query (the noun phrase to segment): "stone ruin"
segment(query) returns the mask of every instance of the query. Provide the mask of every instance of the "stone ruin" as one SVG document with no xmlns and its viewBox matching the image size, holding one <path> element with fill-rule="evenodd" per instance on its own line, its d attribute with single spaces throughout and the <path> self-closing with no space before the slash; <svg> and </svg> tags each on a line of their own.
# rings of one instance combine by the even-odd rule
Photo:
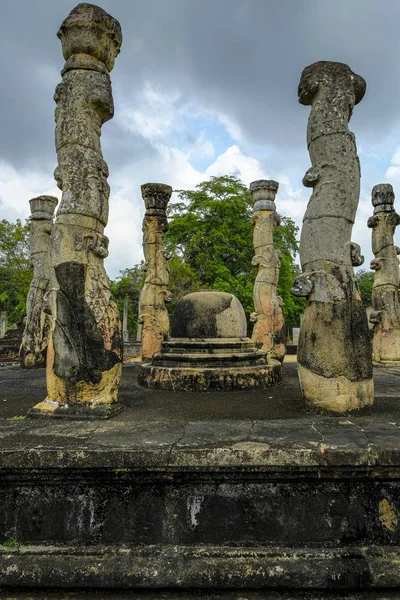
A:
<svg viewBox="0 0 400 600">
<path fill-rule="evenodd" d="M 279 361 L 267 360 L 265 351 L 259 350 L 255 343 L 247 336 L 247 325 L 245 313 L 239 300 L 232 294 L 211 290 L 192 293 L 185 296 L 177 303 L 172 322 L 171 337 L 162 343 L 160 352 L 154 354 L 151 362 L 141 365 L 139 373 L 139 383 L 145 386 L 171 390 L 199 391 L 214 390 L 232 390 L 258 388 L 266 388 L 281 381 L 281 369 Z"/>
<path fill-rule="evenodd" d="M 49 335 L 51 327 L 51 315 L 46 303 L 50 289 L 54 286 L 54 271 L 51 264 L 50 247 L 51 231 L 52 233 L 54 211 L 59 200 L 52 196 L 40 196 L 30 200 L 31 213 L 29 238 L 31 263 L 33 267 L 33 277 L 27 297 L 26 312 L 26 322 L 20 349 L 20 363 L 22 368 L 37 368 L 45 365 Z"/>
<path fill-rule="evenodd" d="M 40 217 L 33 203 L 31 226 L 32 260 L 36 260 L 35 275 L 28 301 L 28 317 L 20 358 L 25 367 L 40 365 L 47 347 L 47 398 L 32 409 L 31 415 L 87 417 L 96 416 L 108 417 L 118 412 L 117 395 L 122 366 L 122 332 L 116 304 L 112 300 L 103 263 L 108 253 L 108 240 L 103 231 L 108 219 L 108 170 L 100 148 L 100 126 L 114 115 L 109 73 L 122 43 L 120 24 L 100 7 L 80 3 L 64 21 L 58 33 L 66 62 L 56 92 L 56 147 L 59 164 L 54 174 L 63 196 L 53 225 L 49 208 Z M 345 412 L 373 404 L 372 356 L 366 316 L 354 279 L 353 266 L 362 264 L 359 247 L 350 240 L 358 202 L 360 171 L 354 136 L 347 127 L 353 108 L 365 95 L 365 81 L 342 63 L 318 62 L 304 69 L 299 86 L 299 102 L 311 106 L 307 138 L 312 165 L 302 183 L 314 189 L 303 222 L 300 245 L 302 275 L 296 278 L 292 293 L 306 297 L 308 302 L 301 327 L 298 352 L 299 377 L 304 398 L 309 407 L 335 412 Z M 177 306 L 170 334 L 167 308 L 169 275 L 163 237 L 167 228 L 166 209 L 173 189 L 157 182 L 142 185 L 142 194 L 146 209 L 143 225 L 143 246 L 148 274 L 140 297 L 143 363 L 140 370 L 141 384 L 174 389 L 235 389 L 270 386 L 281 380 L 280 364 L 285 356 L 285 328 L 281 300 L 276 293 L 281 257 L 273 245 L 273 232 L 279 221 L 274 201 L 278 183 L 264 180 L 251 183 L 254 206 L 254 263 L 259 267 L 254 287 L 253 339 L 248 339 L 242 308 L 236 297 L 211 290 L 187 296 Z M 378 299 L 378 288 L 382 286 L 383 268 L 374 287 L 376 310 L 382 323 L 388 323 Z M 380 220 L 376 217 L 375 237 L 381 235 Z"/>
<path fill-rule="evenodd" d="M 389 389 L 379 413 L 346 419 L 306 415 L 298 402 L 294 365 L 285 366 L 288 384 L 281 392 L 235 394 L 166 394 L 142 389 L 121 418 L 100 424 L 31 423 L 18 416 L 1 418 L 0 479 L 0 590 L 19 598 L 19 590 L 30 590 L 34 597 L 76 597 L 94 592 L 99 597 L 228 598 L 394 598 L 400 586 L 400 454 L 395 392 L 399 369 L 378 369 L 377 382 Z M 108 210 L 107 170 L 99 144 L 100 125 L 113 114 L 108 74 L 122 39 L 117 22 L 101 9 L 83 3 L 73 10 L 61 28 L 66 64 L 61 88 L 57 92 L 57 178 L 64 194 L 52 228 L 53 201 L 32 200 L 31 237 L 34 279 L 28 302 L 28 316 L 23 359 L 41 362 L 47 341 L 48 400 L 39 404 L 34 414 L 73 418 L 113 416 L 120 372 L 121 330 L 115 306 L 111 300 L 103 265 L 108 246 L 104 233 Z M 309 133 L 312 166 L 304 181 L 314 188 L 304 223 L 301 242 L 302 273 L 293 290 L 308 297 L 308 304 L 301 329 L 299 354 L 301 385 L 309 406 L 339 412 L 372 403 L 371 351 L 351 265 L 360 263 L 359 249 L 349 240 L 358 199 L 359 171 L 354 139 L 346 127 L 354 104 L 361 99 L 365 84 L 343 64 L 319 63 L 305 69 L 300 88 L 300 101 L 312 104 Z M 168 268 L 162 244 L 170 188 L 156 184 L 145 187 L 145 252 L 148 270 L 141 307 L 149 347 L 159 348 L 140 368 L 141 377 L 173 381 L 172 390 L 262 388 L 281 379 L 283 321 L 276 289 L 280 261 L 271 241 L 277 218 L 273 202 L 277 186 L 275 181 L 253 182 L 255 262 L 259 269 L 254 287 L 256 318 L 253 339 L 248 339 L 243 308 L 234 296 L 211 290 L 183 297 L 172 318 L 170 338 L 164 303 L 168 296 Z M 392 238 L 399 219 L 393 208 L 394 195 L 389 185 L 373 188 L 374 216 L 370 219 L 375 257 L 374 314 L 374 355 L 396 363 L 398 280 L 397 250 Z M 3 385 L 3 417 L 22 405 L 27 388 L 36 395 L 34 374 L 9 369 Z M 137 382 L 134 369 L 127 369 L 125 381 Z M 48 334 L 44 316 L 50 315 Z"/>
<path fill-rule="evenodd" d="M 279 185 L 276 181 L 261 180 L 250 183 L 250 190 L 254 199 L 253 216 L 254 230 L 253 241 L 255 254 L 252 263 L 258 266 L 258 271 L 254 285 L 254 306 L 255 310 L 251 315 L 251 319 L 254 323 L 252 339 L 263 350 L 267 352 L 267 357 L 282 363 L 286 353 L 286 329 L 282 309 L 283 301 L 276 293 L 279 277 L 281 261 L 281 253 L 274 248 L 273 233 L 275 229 L 280 223 L 280 218 L 277 212 L 274 200 Z"/>
<path fill-rule="evenodd" d="M 359 246 L 350 241 L 359 199 L 360 169 L 354 134 L 349 131 L 348 125 L 354 106 L 362 100 L 366 89 L 366 82 L 345 64 L 332 62 L 318 62 L 304 68 L 298 89 L 299 103 L 311 106 L 307 132 L 307 140 L 312 166 L 305 174 L 302 184 L 313 189 L 303 222 L 300 243 L 300 257 L 303 274 L 296 278 L 292 293 L 308 298 L 300 333 L 298 351 L 298 370 L 303 396 L 309 407 L 334 412 L 343 412 L 362 408 L 373 403 L 372 355 L 366 314 L 354 278 L 353 267 L 363 264 Z"/>
<path fill-rule="evenodd" d="M 392 364 L 400 361 L 400 312 L 399 291 L 400 279 L 398 254 L 400 254 L 400 249 L 394 245 L 394 233 L 400 222 L 400 217 L 396 212 L 393 205 L 395 196 L 391 184 L 377 184 L 372 191 L 372 204 L 374 208 L 374 214 L 368 220 L 368 225 L 372 230 L 372 249 L 375 257 L 371 262 L 371 269 L 375 270 L 372 298 L 372 304 L 373 310 L 370 316 L 370 320 L 373 324 L 373 359 L 378 363 Z"/>
<path fill-rule="evenodd" d="M 84 3 L 74 8 L 62 24 L 58 32 L 66 62 L 62 71 L 62 82 L 56 87 L 56 145 L 58 164 L 55 173 L 57 184 L 62 191 L 62 197 L 51 235 L 51 266 L 54 271 L 54 285 L 49 298 L 51 324 L 47 352 L 47 398 L 31 409 L 31 415 L 38 416 L 109 417 L 121 410 L 116 403 L 122 368 L 122 333 L 117 307 L 111 296 L 103 262 L 108 253 L 108 238 L 103 234 L 108 218 L 108 202 L 110 189 L 107 182 L 108 168 L 103 158 L 100 143 L 101 125 L 113 117 L 114 108 L 109 73 L 120 50 L 122 36 L 119 22 L 100 7 Z"/>
<path fill-rule="evenodd" d="M 171 298 L 168 289 L 169 279 L 168 258 L 164 249 L 163 242 L 164 234 L 168 228 L 166 213 L 167 206 L 172 194 L 172 187 L 161 183 L 148 183 L 141 186 L 142 194 L 145 205 L 145 212 L 142 229 L 143 233 L 143 249 L 145 260 L 146 279 L 139 300 L 139 317 L 138 321 L 141 326 L 142 336 L 142 360 L 149 361 L 155 353 L 160 351 L 162 343 L 168 335 L 170 325 L 168 312 L 165 303 Z"/>
</svg>

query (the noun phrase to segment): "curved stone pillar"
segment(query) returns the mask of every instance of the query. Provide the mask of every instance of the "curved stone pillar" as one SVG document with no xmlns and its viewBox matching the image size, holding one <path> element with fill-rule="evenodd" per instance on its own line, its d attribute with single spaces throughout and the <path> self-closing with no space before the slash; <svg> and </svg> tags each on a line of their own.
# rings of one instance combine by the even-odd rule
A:
<svg viewBox="0 0 400 600">
<path fill-rule="evenodd" d="M 72 10 L 62 24 L 58 33 L 66 62 L 62 71 L 62 82 L 57 86 L 54 97 L 56 102 L 56 146 L 58 161 L 55 176 L 58 185 L 62 191 L 62 197 L 51 236 L 51 259 L 55 274 L 55 287 L 51 303 L 53 321 L 47 355 L 47 399 L 32 409 L 31 414 L 87 416 L 112 416 L 118 409 L 116 402 L 122 367 L 122 335 L 117 307 L 111 296 L 103 260 L 108 254 L 108 238 L 103 234 L 108 218 L 108 202 L 110 189 L 107 182 L 108 168 L 101 151 L 100 138 L 102 124 L 112 118 L 114 109 L 109 73 L 112 69 L 122 41 L 120 24 L 100 7 L 83 3 Z"/>
<path fill-rule="evenodd" d="M 29 240 L 30 252 L 30 259 L 34 274 L 27 297 L 26 312 L 27 314 L 25 328 L 20 349 L 20 363 L 22 368 L 34 368 L 43 367 L 45 363 L 49 332 L 51 323 L 49 315 L 45 308 L 45 298 L 51 287 L 54 273 L 51 265 L 50 252 L 50 239 L 53 223 L 54 210 L 58 202 L 58 198 L 51 196 L 40 196 L 30 200 L 31 211 Z"/>
<path fill-rule="evenodd" d="M 267 358 L 278 360 L 282 363 L 286 353 L 286 331 L 282 308 L 283 301 L 276 293 L 279 277 L 281 258 L 281 253 L 274 248 L 273 232 L 280 223 L 274 200 L 279 184 L 271 180 L 260 180 L 250 183 L 250 191 L 254 199 L 253 216 L 254 231 L 253 235 L 254 255 L 252 263 L 258 266 L 258 271 L 254 285 L 254 304 L 255 312 L 251 314 L 251 319 L 254 323 L 252 339 L 263 351 L 267 352 Z"/>
<path fill-rule="evenodd" d="M 372 203 L 374 207 L 374 215 L 368 219 L 368 225 L 372 230 L 372 249 L 375 257 L 371 262 L 371 269 L 375 270 L 372 298 L 373 311 L 369 320 L 374 324 L 373 337 L 373 360 L 380 363 L 391 363 L 400 361 L 400 314 L 399 291 L 400 278 L 399 273 L 399 261 L 397 256 L 400 252 L 399 248 L 394 245 L 394 236 L 396 228 L 400 221 L 400 217 L 396 212 L 393 205 L 395 196 L 391 184 L 377 184 L 372 191 Z"/>
<path fill-rule="evenodd" d="M 154 353 L 160 351 L 162 343 L 167 337 L 169 333 L 169 317 L 165 302 L 171 298 L 168 290 L 169 278 L 168 259 L 164 250 L 163 239 L 168 227 L 166 211 L 172 192 L 171 186 L 160 183 L 146 183 L 141 186 L 142 195 L 145 205 L 145 212 L 142 229 L 143 233 L 143 250 L 145 259 L 146 279 L 139 300 L 139 322 L 142 326 L 142 359 L 146 361 L 151 359 Z"/>
<path fill-rule="evenodd" d="M 303 221 L 300 244 L 300 257 L 303 274 L 296 278 L 292 291 L 295 295 L 306 296 L 308 301 L 300 331 L 298 351 L 299 377 L 304 398 L 311 407 L 336 412 L 358 409 L 373 403 L 372 357 L 366 313 L 355 283 L 353 266 L 363 264 L 359 246 L 351 242 L 351 234 L 359 199 L 360 169 L 354 134 L 349 131 L 348 124 L 353 108 L 364 96 L 366 84 L 363 78 L 355 74 L 346 64 L 330 62 L 317 62 L 304 69 L 299 86 L 299 103 L 311 106 L 307 132 L 307 140 L 312 166 L 304 175 L 303 185 L 314 188 Z"/>
</svg>

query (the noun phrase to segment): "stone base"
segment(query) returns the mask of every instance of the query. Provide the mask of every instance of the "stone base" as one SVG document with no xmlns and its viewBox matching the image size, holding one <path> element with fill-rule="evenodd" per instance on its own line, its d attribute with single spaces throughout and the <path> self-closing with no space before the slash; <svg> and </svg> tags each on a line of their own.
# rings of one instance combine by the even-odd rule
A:
<svg viewBox="0 0 400 600">
<path fill-rule="evenodd" d="M 92 407 L 88 405 L 61 405 L 44 400 L 36 405 L 28 411 L 27 416 L 37 418 L 61 418 L 73 420 L 109 419 L 122 412 L 123 408 L 118 402 L 110 405 L 102 404 L 96 405 Z"/>
<path fill-rule="evenodd" d="M 216 368 L 174 367 L 166 367 L 151 363 L 141 364 L 138 379 L 140 385 L 153 388 L 175 391 L 205 391 L 209 390 L 218 391 L 258 389 L 264 389 L 281 383 L 282 378 L 280 362 L 271 360 L 269 365 L 255 365 L 250 367 Z"/>
<path fill-rule="evenodd" d="M 198 391 L 217 390 L 224 391 L 235 390 L 264 389 L 275 385 L 281 382 L 281 362 L 273 360 L 266 360 L 266 352 L 260 351 L 250 338 L 171 338 L 162 344 L 161 351 L 153 355 L 153 361 L 141 365 L 138 378 L 140 384 L 147 387 L 176 391 Z"/>
<path fill-rule="evenodd" d="M 327 378 L 317 374 L 304 367 L 299 362 L 298 367 L 299 380 L 302 392 L 308 408 L 319 412 L 340 414 L 359 410 L 372 405 L 374 400 L 374 384 L 373 379 L 357 381 L 351 381 L 342 376 L 338 377 Z"/>
</svg>

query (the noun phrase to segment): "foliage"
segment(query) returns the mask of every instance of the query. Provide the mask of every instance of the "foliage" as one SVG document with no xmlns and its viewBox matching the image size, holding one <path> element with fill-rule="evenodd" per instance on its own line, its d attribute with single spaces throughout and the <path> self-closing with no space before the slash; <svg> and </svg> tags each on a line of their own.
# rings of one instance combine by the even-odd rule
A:
<svg viewBox="0 0 400 600">
<path fill-rule="evenodd" d="M 168 213 L 170 222 L 165 238 L 167 249 L 178 257 L 196 273 L 202 288 L 215 289 L 232 293 L 239 298 L 248 316 L 253 310 L 253 286 L 257 270 L 252 264 L 253 250 L 252 198 L 246 186 L 235 177 L 231 176 L 214 177 L 196 186 L 196 190 L 178 190 L 180 202 L 169 205 Z M 298 248 L 296 239 L 298 228 L 290 217 L 281 217 L 281 224 L 274 232 L 275 246 L 282 251 L 282 262 L 278 290 L 285 303 L 283 308 L 285 317 L 292 325 L 298 324 L 305 305 L 304 299 L 291 296 L 290 290 L 296 268 L 294 260 Z"/>
<path fill-rule="evenodd" d="M 374 271 L 367 271 L 363 269 L 359 269 L 355 274 L 356 281 L 363 303 L 365 307 L 371 306 L 372 302 L 372 291 L 374 279 Z"/>
<path fill-rule="evenodd" d="M 22 324 L 26 311 L 26 298 L 33 275 L 33 270 L 30 264 L 28 243 L 29 227 L 26 223 L 24 226 L 19 218 L 14 224 L 4 219 L 0 221 L 0 310 L 8 312 L 8 318 L 9 324 L 15 323 Z"/>
<path fill-rule="evenodd" d="M 201 283 L 197 273 L 191 266 L 183 261 L 181 257 L 176 255 L 168 262 L 170 279 L 169 288 L 168 288 L 171 294 L 171 300 L 167 305 L 169 314 L 172 315 L 175 309 L 177 302 L 185 295 L 199 290 L 201 286 Z"/>
<path fill-rule="evenodd" d="M 120 271 L 120 276 L 114 281 L 110 281 L 110 290 L 117 304 L 122 319 L 125 298 L 128 300 L 128 331 L 133 332 L 137 330 L 137 324 L 140 293 L 144 283 L 145 278 L 144 261 L 134 266 Z"/>
</svg>

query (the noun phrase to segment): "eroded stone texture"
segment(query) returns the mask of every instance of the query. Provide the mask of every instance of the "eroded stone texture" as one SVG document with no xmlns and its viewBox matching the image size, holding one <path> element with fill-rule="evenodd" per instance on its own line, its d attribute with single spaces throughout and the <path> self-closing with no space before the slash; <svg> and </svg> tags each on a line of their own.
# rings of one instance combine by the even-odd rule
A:
<svg viewBox="0 0 400 600">
<path fill-rule="evenodd" d="M 273 232 L 280 222 L 274 201 L 279 185 L 276 181 L 260 180 L 250 183 L 250 189 L 254 200 L 253 215 L 254 230 L 253 237 L 253 242 L 255 254 L 251 263 L 259 267 L 254 286 L 254 304 L 255 312 L 251 314 L 251 319 L 254 323 L 252 339 L 257 345 L 261 344 L 261 349 L 267 352 L 268 357 L 283 362 L 286 351 L 286 329 L 282 309 L 283 301 L 276 293 L 279 276 L 281 260 L 281 253 L 274 248 Z"/>
<path fill-rule="evenodd" d="M 304 217 L 300 243 L 300 255 L 303 274 L 296 279 L 291 293 L 307 297 L 308 302 L 301 327 L 298 351 L 299 376 L 305 401 L 311 406 L 336 412 L 358 409 L 373 403 L 372 356 L 366 315 L 354 279 L 353 266 L 363 264 L 359 246 L 351 242 L 351 235 L 359 198 L 360 167 L 357 154 L 354 134 L 349 131 L 348 124 L 353 108 L 364 96 L 366 84 L 363 78 L 355 74 L 346 64 L 330 62 L 317 62 L 303 70 L 299 86 L 299 103 L 312 106 L 308 123 L 307 140 L 312 166 L 305 174 L 303 184 L 314 189 Z"/>
<path fill-rule="evenodd" d="M 164 249 L 163 242 L 164 234 L 168 228 L 168 223 L 166 215 L 166 209 L 172 193 L 172 187 L 161 183 L 148 183 L 141 186 L 142 194 L 146 209 L 142 227 L 143 235 L 143 248 L 145 260 L 146 278 L 139 300 L 139 322 L 142 326 L 142 360 L 150 360 L 155 352 L 159 352 L 163 342 L 169 334 L 169 317 L 165 302 L 171 298 L 168 289 L 169 279 L 168 258 Z"/>
<path fill-rule="evenodd" d="M 372 249 L 375 257 L 371 262 L 371 267 L 375 272 L 372 299 L 373 311 L 370 316 L 370 321 L 374 324 L 373 341 L 373 357 L 376 362 L 387 362 L 400 361 L 400 315 L 399 288 L 400 280 L 398 255 L 400 250 L 394 243 L 395 230 L 400 221 L 400 216 L 396 213 L 393 205 L 395 196 L 391 184 L 377 184 L 372 191 L 372 203 L 374 207 L 374 215 L 368 219 L 368 225 L 372 230 Z"/>
<path fill-rule="evenodd" d="M 122 39 L 120 24 L 100 7 L 84 3 L 74 8 L 62 24 L 58 33 L 66 62 L 62 71 L 62 82 L 56 87 L 56 146 L 58 161 L 55 178 L 62 192 L 62 198 L 51 237 L 51 255 L 56 281 L 51 303 L 53 322 L 47 354 L 47 378 L 48 398 L 33 409 L 33 413 L 55 414 L 66 413 L 89 415 L 99 410 L 103 416 L 114 414 L 122 365 L 122 341 L 120 321 L 116 304 L 112 299 L 103 262 L 108 253 L 108 238 L 103 234 L 108 217 L 109 186 L 107 182 L 108 168 L 103 158 L 100 143 L 101 125 L 112 117 L 114 109 L 109 72 L 119 51 Z"/>
<path fill-rule="evenodd" d="M 258 349 L 255 343 L 247 337 L 247 325 L 244 310 L 238 299 L 229 293 L 210 290 L 188 294 L 179 301 L 174 313 L 171 329 L 171 337 L 162 343 L 160 352 L 155 353 L 151 362 L 140 366 L 139 383 L 145 386 L 176 391 L 232 390 L 270 387 L 281 381 L 281 366 L 279 362 L 271 359 L 267 364 L 266 352 Z"/>
<path fill-rule="evenodd" d="M 51 324 L 51 318 L 45 301 L 50 289 L 54 283 L 54 272 L 51 265 L 50 248 L 50 237 L 52 232 L 54 211 L 58 201 L 57 197 L 49 196 L 40 196 L 30 200 L 31 213 L 30 222 L 30 259 L 35 273 L 28 293 L 26 308 L 27 315 L 25 328 L 20 349 L 20 362 L 22 368 L 36 368 L 45 365 L 48 340 Z"/>
</svg>

